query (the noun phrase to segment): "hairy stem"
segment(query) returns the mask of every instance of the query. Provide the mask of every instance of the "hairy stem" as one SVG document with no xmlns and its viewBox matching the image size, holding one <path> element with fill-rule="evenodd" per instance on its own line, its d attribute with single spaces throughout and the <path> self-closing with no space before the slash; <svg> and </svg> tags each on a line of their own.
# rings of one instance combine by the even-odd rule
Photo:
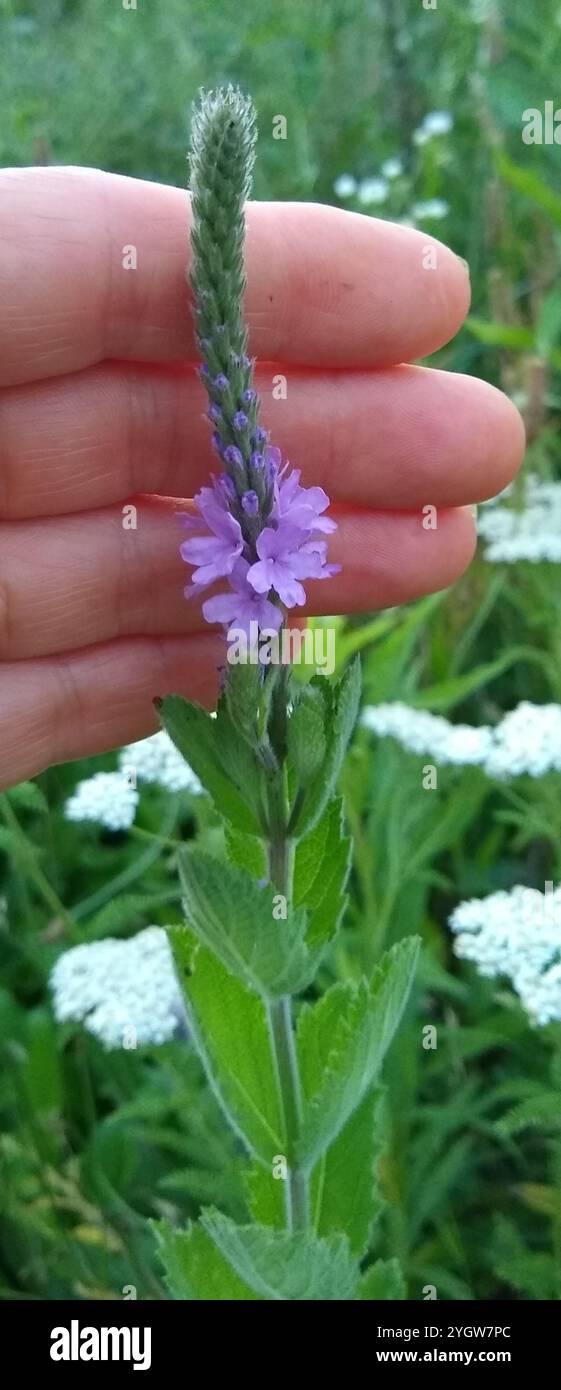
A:
<svg viewBox="0 0 561 1390">
<path fill-rule="evenodd" d="M 288 995 L 269 1004 L 268 1011 L 271 1040 L 278 1080 L 286 1134 L 288 1174 L 286 1192 L 286 1221 L 289 1230 L 303 1229 L 309 1222 L 309 1195 L 307 1174 L 300 1169 L 295 1161 L 294 1152 L 300 1130 L 302 1114 L 302 1095 L 294 1033 L 291 1000 Z M 287 833 L 287 804 L 285 774 L 279 774 L 272 783 L 269 799 L 269 840 L 268 849 L 270 881 L 285 898 L 288 907 L 292 893 L 294 846 Z"/>
</svg>

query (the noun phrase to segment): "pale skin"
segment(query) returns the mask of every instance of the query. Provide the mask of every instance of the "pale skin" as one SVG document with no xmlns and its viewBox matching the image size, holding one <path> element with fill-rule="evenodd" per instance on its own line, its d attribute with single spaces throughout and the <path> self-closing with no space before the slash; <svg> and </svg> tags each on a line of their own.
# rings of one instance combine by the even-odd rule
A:
<svg viewBox="0 0 561 1390">
<path fill-rule="evenodd" d="M 158 727 L 152 698 L 174 691 L 213 706 L 223 641 L 182 594 L 190 572 L 178 555 L 180 535 L 173 515 L 217 467 L 210 445 L 185 282 L 189 210 L 185 191 L 86 169 L 23 169 L 0 172 L 2 313 L 0 367 L 0 787 L 6 788 L 54 763 L 104 751 L 150 734 Z M 259 203 L 247 207 L 247 314 L 265 425 L 306 484 L 321 483 L 330 494 L 339 529 L 330 540 L 329 557 L 343 566 L 336 579 L 308 585 L 309 613 L 351 613 L 391 606 L 454 583 L 472 559 L 476 535 L 470 505 L 494 494 L 512 479 L 523 457 L 524 438 L 521 417 L 505 395 L 480 380 L 407 364 L 429 355 L 455 336 L 469 308 L 469 276 L 461 259 L 427 234 L 320 205 Z M 123 528 L 123 506 L 137 506 L 137 530 Z M 287 399 L 273 400 L 272 378 L 286 376 Z M 422 508 L 437 507 L 437 529 L 422 527 Z M 137 270 L 122 268 L 126 246 L 136 246 Z M 436 268 L 427 268 L 428 245 L 436 247 Z"/>
</svg>

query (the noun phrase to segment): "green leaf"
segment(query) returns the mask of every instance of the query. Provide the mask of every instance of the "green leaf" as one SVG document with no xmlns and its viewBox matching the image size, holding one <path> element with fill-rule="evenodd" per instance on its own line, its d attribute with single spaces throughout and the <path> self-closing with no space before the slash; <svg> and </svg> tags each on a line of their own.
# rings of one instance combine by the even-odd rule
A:
<svg viewBox="0 0 561 1390">
<path fill-rule="evenodd" d="M 229 860 L 238 867 L 247 871 L 256 879 L 262 879 L 268 877 L 267 855 L 264 843 L 258 836 L 243 833 L 226 823 L 225 828 L 225 845 Z"/>
<path fill-rule="evenodd" d="M 245 1300 L 262 1301 L 238 1276 L 200 1225 L 192 1225 L 185 1231 L 174 1231 L 168 1221 L 152 1222 L 156 1236 L 159 1256 L 165 1271 L 165 1281 L 175 1299 L 189 1301 L 240 1301 Z"/>
<path fill-rule="evenodd" d="M 48 802 L 42 790 L 35 782 L 25 781 L 7 790 L 6 794 L 16 807 L 26 810 L 44 812 L 48 811 Z"/>
<path fill-rule="evenodd" d="M 29 1103 L 34 1112 L 56 1111 L 61 1105 L 63 1100 L 63 1082 L 60 1055 L 57 1045 L 57 1031 L 51 1011 L 41 1006 L 29 1011 L 27 1015 L 26 1042 L 26 1053 L 22 1068 L 22 1075 Z"/>
<path fill-rule="evenodd" d="M 523 663 L 537 665 L 543 668 L 545 664 L 545 655 L 534 648 L 521 646 L 511 647 L 493 661 L 479 665 L 468 672 L 442 681 L 434 685 L 413 693 L 407 702 L 415 708 L 428 708 L 434 713 L 447 710 L 464 700 L 475 691 L 488 685 L 513 666 L 518 666 Z"/>
<path fill-rule="evenodd" d="M 345 888 L 349 872 L 352 848 L 351 840 L 343 834 L 343 802 L 337 797 L 332 799 L 323 815 L 312 831 L 297 844 L 295 858 L 293 895 L 295 905 L 305 905 L 309 913 L 308 942 L 330 941 L 334 937 L 346 904 Z"/>
<path fill-rule="evenodd" d="M 274 888 L 268 885 L 261 886 L 251 875 L 200 850 L 191 848 L 179 851 L 178 859 L 183 895 L 183 905 L 188 924 L 202 943 L 217 955 L 224 965 L 248 987 L 270 999 L 297 993 L 310 985 L 320 962 L 326 942 L 320 941 L 311 951 L 306 943 L 307 913 L 301 906 L 295 909 L 278 902 Z M 278 909 L 284 907 L 287 915 L 280 918 Z"/>
<path fill-rule="evenodd" d="M 262 694 L 262 683 L 259 665 L 246 662 L 229 665 L 224 698 L 233 725 L 254 748 L 256 742 L 258 713 Z"/>
<path fill-rule="evenodd" d="M 272 1301 L 353 1301 L 358 1278 L 358 1264 L 352 1256 L 346 1238 L 340 1235 L 319 1241 L 306 1231 L 290 1233 L 259 1226 L 240 1227 L 219 1212 L 209 1209 L 201 1214 L 201 1224 L 222 1255 L 232 1266 L 239 1278 L 263 1298 Z"/>
<path fill-rule="evenodd" d="M 286 1218 L 286 1206 L 285 1201 L 286 1179 L 274 1177 L 273 1172 L 256 1163 L 245 1172 L 243 1181 L 247 1194 L 248 1204 L 253 1220 L 261 1225 L 284 1229 Z"/>
<path fill-rule="evenodd" d="M 544 1088 L 539 1095 L 527 1098 L 514 1107 L 497 1122 L 497 1130 L 500 1135 L 509 1137 L 518 1134 L 526 1129 L 535 1127 L 547 1133 L 558 1131 L 561 1127 L 561 1118 L 558 1093 Z"/>
<path fill-rule="evenodd" d="M 415 602 L 409 612 L 402 608 L 396 616 L 395 630 L 391 631 L 377 642 L 364 666 L 364 681 L 368 703 L 378 703 L 394 699 L 407 700 L 415 687 L 417 662 L 416 653 L 421 633 L 425 631 L 444 602 L 444 594 L 442 591 Z"/>
<path fill-rule="evenodd" d="M 299 838 L 313 829 L 322 815 L 332 795 L 357 718 L 360 700 L 361 684 L 360 658 L 357 654 L 337 684 L 331 685 L 322 677 L 316 678 L 311 684 L 314 690 L 319 691 L 324 705 L 324 729 L 326 741 L 326 754 L 320 769 L 312 779 L 292 828 Z"/>
<path fill-rule="evenodd" d="M 306 784 L 322 764 L 326 753 L 326 741 L 324 729 L 324 707 L 320 697 L 312 686 L 304 687 L 288 723 L 288 754 L 297 776 L 298 782 Z"/>
<path fill-rule="evenodd" d="M 376 1187 L 375 1168 L 381 1149 L 381 1130 L 382 1092 L 379 1088 L 372 1093 L 368 1094 L 347 1122 L 340 1134 L 322 1157 L 312 1175 L 311 1190 L 311 1203 L 313 1225 L 317 1235 L 325 1236 L 342 1231 L 348 1238 L 352 1252 L 361 1258 L 367 1251 L 373 1224 L 380 1212 L 383 1204 Z"/>
<path fill-rule="evenodd" d="M 534 334 L 531 329 L 515 325 L 481 320 L 475 317 L 469 316 L 465 323 L 466 327 L 477 340 L 489 346 L 503 348 L 515 351 L 525 351 L 532 350 L 535 344 Z"/>
<path fill-rule="evenodd" d="M 496 158 L 498 168 L 500 173 L 507 184 L 528 198 L 545 212 L 557 226 L 561 228 L 561 198 L 534 172 L 526 168 L 522 168 L 514 162 L 502 151 L 497 151 Z"/>
<path fill-rule="evenodd" d="M 337 1136 L 350 1116 L 360 1103 L 377 1075 L 401 1017 L 411 986 L 419 948 L 418 938 L 411 937 L 399 942 L 382 959 L 369 981 L 337 983 L 314 1005 L 303 1008 L 298 1028 L 297 1043 L 305 1105 L 297 1156 L 303 1166 L 310 1168 Z"/>
<path fill-rule="evenodd" d="M 536 331 L 536 345 L 539 355 L 546 359 L 550 357 L 552 349 L 559 345 L 561 337 L 561 290 L 555 286 L 545 297 L 539 313 Z"/>
<path fill-rule="evenodd" d="M 216 730 L 216 743 L 219 760 L 227 777 L 233 782 L 246 804 L 250 806 L 255 818 L 256 828 L 260 828 L 264 795 L 264 771 L 262 765 L 255 756 L 255 738 L 250 743 L 245 737 L 241 737 L 230 715 L 225 694 L 218 703 L 216 720 L 212 721 Z"/>
<path fill-rule="evenodd" d="M 397 1301 L 406 1299 L 406 1290 L 403 1276 L 399 1263 L 395 1258 L 385 1261 L 379 1260 L 368 1269 L 361 1279 L 358 1288 L 357 1298 L 361 1300 L 388 1300 Z"/>
<path fill-rule="evenodd" d="M 286 1153 L 286 1142 L 276 1076 L 271 1057 L 268 1024 L 262 1000 L 230 974 L 218 959 L 202 947 L 195 951 L 193 936 L 183 927 L 170 927 L 168 931 L 181 982 L 183 986 L 190 1031 L 210 1083 L 231 1125 L 254 1155 L 270 1168 L 274 1155 Z"/>
<path fill-rule="evenodd" d="M 260 827 L 255 808 L 255 786 L 258 769 L 250 749 L 235 731 L 230 721 L 222 710 L 222 719 L 214 718 L 200 706 L 186 700 L 178 695 L 169 695 L 156 703 L 161 722 L 176 745 L 213 799 L 219 812 L 238 829 L 254 834 L 259 832 Z M 248 790 L 253 804 L 248 805 Z"/>
<path fill-rule="evenodd" d="M 347 1236 L 353 1254 L 362 1257 L 368 1249 L 371 1230 L 383 1204 L 377 1189 L 375 1169 L 381 1150 L 382 1089 L 378 1088 L 365 1098 L 313 1171 L 310 1188 L 312 1226 L 317 1237 L 341 1233 Z M 243 1177 L 252 1218 L 260 1224 L 280 1229 L 285 1227 L 285 1198 L 286 1182 L 256 1163 Z"/>
</svg>

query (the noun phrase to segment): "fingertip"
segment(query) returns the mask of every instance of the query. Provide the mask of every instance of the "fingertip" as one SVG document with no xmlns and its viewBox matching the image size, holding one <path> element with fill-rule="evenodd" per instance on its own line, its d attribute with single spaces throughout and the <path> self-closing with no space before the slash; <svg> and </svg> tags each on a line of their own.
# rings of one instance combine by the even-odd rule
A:
<svg viewBox="0 0 561 1390">
<path fill-rule="evenodd" d="M 489 462 L 489 471 L 479 500 L 484 500 L 499 493 L 514 480 L 523 462 L 526 448 L 526 431 L 522 416 L 511 398 L 499 389 L 486 382 L 479 382 L 486 395 L 488 428 L 487 455 Z"/>
</svg>

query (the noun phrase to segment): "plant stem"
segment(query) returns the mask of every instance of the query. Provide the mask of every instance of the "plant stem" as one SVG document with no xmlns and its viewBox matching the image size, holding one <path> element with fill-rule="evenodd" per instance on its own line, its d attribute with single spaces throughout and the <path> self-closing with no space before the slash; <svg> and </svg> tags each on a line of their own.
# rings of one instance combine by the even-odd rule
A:
<svg viewBox="0 0 561 1390">
<path fill-rule="evenodd" d="M 294 1155 L 302 1118 L 302 1093 L 294 1034 L 291 997 L 285 996 L 270 1003 L 268 1007 L 270 1034 L 279 1086 L 286 1136 L 288 1173 L 286 1191 L 286 1219 L 288 1230 L 304 1229 L 309 1223 L 309 1187 L 307 1174 L 296 1164 Z M 292 893 L 294 846 L 287 832 L 287 807 L 286 780 L 284 774 L 278 774 L 271 784 L 269 799 L 269 877 L 272 884 L 285 897 L 288 908 Z"/>
<path fill-rule="evenodd" d="M 288 1154 L 288 1170 L 286 1200 L 287 1225 L 289 1230 L 303 1229 L 309 1222 L 309 1196 L 307 1175 L 293 1161 L 293 1148 L 300 1129 L 302 1110 L 301 1088 L 294 1037 L 291 1001 L 289 995 L 269 1004 L 269 1021 L 286 1127 Z"/>
</svg>

